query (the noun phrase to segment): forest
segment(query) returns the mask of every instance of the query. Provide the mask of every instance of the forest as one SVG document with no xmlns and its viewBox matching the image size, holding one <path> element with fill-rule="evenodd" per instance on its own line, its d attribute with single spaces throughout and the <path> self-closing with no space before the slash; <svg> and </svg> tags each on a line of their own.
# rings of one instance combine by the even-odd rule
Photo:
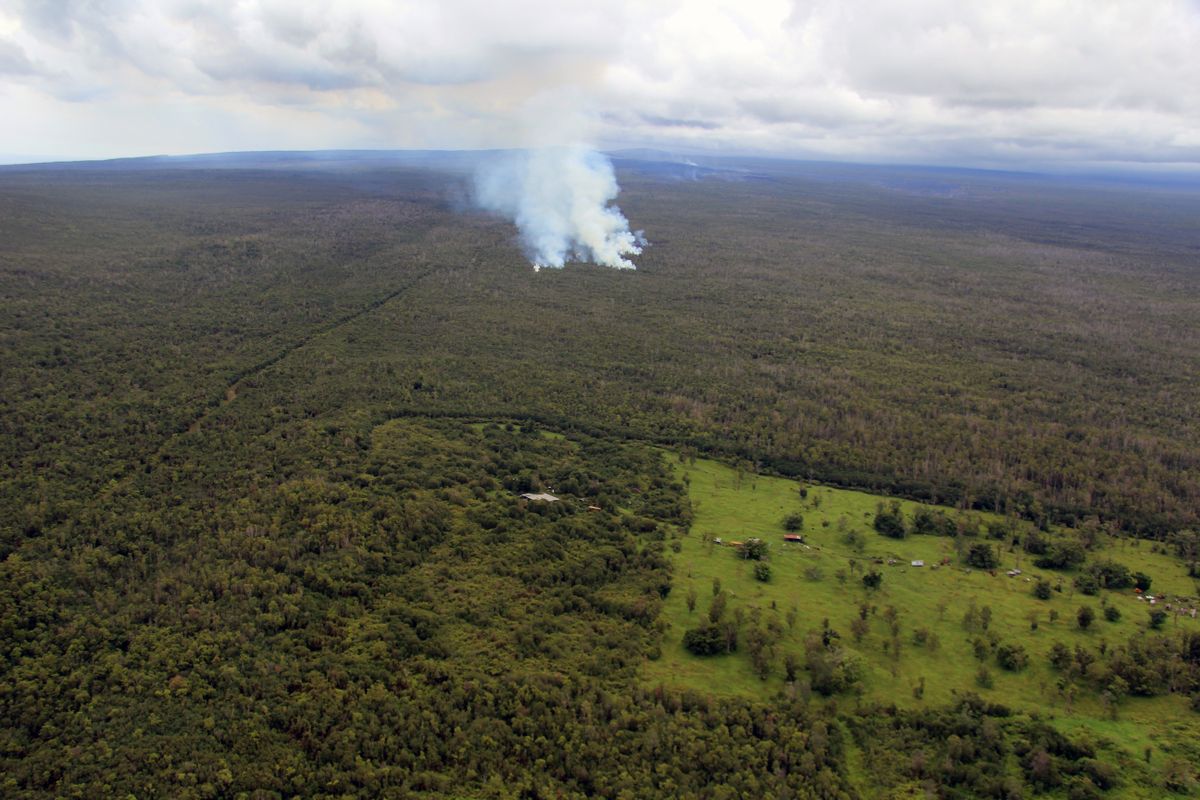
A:
<svg viewBox="0 0 1200 800">
<path fill-rule="evenodd" d="M 466 208 L 463 165 L 342 154 L 323 159 L 156 160 L 0 169 L 0 790 L 5 797 L 715 797 L 1155 797 L 1193 792 L 1200 636 L 1193 620 L 1130 612 L 1135 583 L 1195 605 L 1200 494 L 1200 194 L 1184 186 L 977 172 L 724 159 L 701 171 L 617 158 L 622 210 L 651 242 L 630 273 L 581 264 L 534 273 L 506 221 Z M 885 561 L 895 554 L 985 571 L 1046 559 L 1052 597 L 994 600 L 981 582 L 961 590 L 996 612 L 996 642 L 957 605 L 940 636 L 946 651 L 961 647 L 970 669 L 916 702 L 911 684 L 934 654 L 912 642 L 929 607 Z M 870 568 L 846 574 L 855 598 L 876 597 L 860 656 L 850 659 L 855 611 L 833 615 L 801 590 L 812 563 L 787 560 L 779 542 L 785 513 L 803 515 L 797 532 Z M 724 574 L 728 606 L 711 623 L 739 619 L 737 652 L 696 656 L 681 641 L 716 600 L 711 577 Z M 771 538 L 761 570 L 711 541 L 750 531 Z M 1116 738 L 1065 711 L 1068 693 L 1083 720 L 1126 714 Z M 1063 609 L 1028 642 L 1027 608 Z M 1033 708 L 1043 682 L 1056 695 L 1054 719 Z M 759 585 L 784 593 L 751 619 Z M 1099 617 L 1081 634 L 1076 610 L 1087 604 Z M 761 639 L 795 601 L 797 620 Z M 817 580 L 840 593 L 831 560 Z"/>
</svg>

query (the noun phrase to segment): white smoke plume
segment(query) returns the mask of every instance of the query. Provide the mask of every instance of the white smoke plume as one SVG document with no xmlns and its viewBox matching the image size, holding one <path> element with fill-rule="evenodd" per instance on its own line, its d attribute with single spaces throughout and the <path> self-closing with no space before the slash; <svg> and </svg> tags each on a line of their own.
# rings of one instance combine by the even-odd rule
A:
<svg viewBox="0 0 1200 800">
<path fill-rule="evenodd" d="M 515 222 L 527 254 L 535 269 L 546 267 L 562 268 L 568 260 L 585 261 L 620 269 L 635 269 L 629 256 L 640 254 L 645 243 L 640 231 L 631 233 L 627 219 L 612 202 L 620 192 L 611 163 L 603 154 L 581 146 L 555 146 L 515 152 L 488 161 L 477 172 L 475 178 L 475 200 L 482 208 L 501 214 Z"/>
</svg>

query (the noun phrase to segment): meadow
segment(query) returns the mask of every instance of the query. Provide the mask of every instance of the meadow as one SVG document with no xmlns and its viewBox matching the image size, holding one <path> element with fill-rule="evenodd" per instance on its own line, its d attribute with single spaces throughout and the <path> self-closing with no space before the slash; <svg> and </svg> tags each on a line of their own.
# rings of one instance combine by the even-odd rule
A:
<svg viewBox="0 0 1200 800">
<path fill-rule="evenodd" d="M 804 637 L 827 621 L 865 668 L 860 687 L 845 699 L 856 705 L 882 704 L 908 708 L 947 705 L 966 692 L 978 692 L 988 700 L 1049 718 L 1064 731 L 1085 732 L 1108 741 L 1128 754 L 1158 767 L 1181 754 L 1196 755 L 1186 744 L 1200 735 L 1200 720 L 1184 697 L 1124 698 L 1113 708 L 1096 692 L 1060 686 L 1062 676 L 1050 666 L 1048 655 L 1055 642 L 1092 649 L 1116 644 L 1148 628 L 1149 604 L 1130 589 L 1087 596 L 1073 589 L 1074 573 L 1035 568 L 1030 555 L 1001 543 L 1002 562 L 993 572 L 964 566 L 951 538 L 911 534 L 901 541 L 882 536 L 871 527 L 878 505 L 891 499 L 867 493 L 755 474 L 717 462 L 666 455 L 687 487 L 695 515 L 690 533 L 677 539 L 681 549 L 673 555 L 675 586 L 662 611 L 668 626 L 660 658 L 646 663 L 641 678 L 650 684 L 766 700 L 782 692 L 796 692 L 785 683 L 782 661 L 789 653 L 802 663 Z M 712 600 L 714 579 L 729 596 L 729 611 L 778 619 L 785 631 L 765 680 L 745 652 L 705 657 L 690 654 L 681 643 L 683 632 L 698 625 Z M 1194 607 L 1198 589 L 1183 563 L 1149 542 L 1117 537 L 1098 545 L 1090 557 L 1111 559 L 1154 577 L 1151 594 L 1189 597 Z M 964 629 L 963 617 L 969 605 L 991 608 L 990 630 L 1006 643 L 1019 643 L 1029 651 L 1029 666 L 1016 672 L 999 668 L 992 657 L 979 661 L 971 644 L 981 633 Z M 743 559 L 728 541 L 766 540 L 771 577 L 767 583 L 754 578 L 755 561 Z M 783 519 L 794 512 L 802 515 L 804 544 L 784 543 Z M 850 632 L 862 603 L 870 605 L 869 632 L 859 641 Z M 1036 599 L 1031 590 L 1040 577 L 1063 587 L 1047 600 Z M 940 640 L 936 650 L 913 643 L 913 631 L 924 627 Z M 1167 628 L 1200 631 L 1200 620 L 1173 614 Z M 1075 616 L 1082 605 L 1094 607 L 1097 618 L 1086 631 L 1079 628 Z M 879 589 L 866 589 L 860 575 L 873 568 L 883 575 Z M 901 634 L 893 638 L 885 609 L 895 607 Z M 844 542 L 851 530 L 861 534 L 863 545 L 858 551 Z M 994 683 L 985 689 L 975 679 L 984 664 Z M 1118 621 L 1107 621 L 1100 610 L 1107 604 L 1121 611 Z M 991 513 L 972 514 L 983 525 L 1006 520 Z M 908 519 L 921 504 L 903 501 L 901 509 Z M 1156 796 L 1131 785 L 1125 789 L 1130 797 Z M 694 611 L 689 611 L 686 598 L 693 590 L 698 600 Z"/>
</svg>

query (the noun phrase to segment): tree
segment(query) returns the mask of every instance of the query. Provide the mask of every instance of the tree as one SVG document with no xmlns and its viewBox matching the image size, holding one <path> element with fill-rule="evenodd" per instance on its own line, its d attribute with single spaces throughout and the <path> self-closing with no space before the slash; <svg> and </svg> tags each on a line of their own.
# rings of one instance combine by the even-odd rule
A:
<svg viewBox="0 0 1200 800">
<path fill-rule="evenodd" d="M 722 592 L 713 597 L 708 614 L 710 622 L 714 624 L 718 623 L 721 619 L 725 611 L 727 603 L 727 597 L 726 593 Z"/>
<path fill-rule="evenodd" d="M 1040 568 L 1053 569 L 1067 569 L 1075 567 L 1083 563 L 1086 558 L 1086 551 L 1079 542 L 1072 540 L 1063 540 L 1054 544 L 1046 554 L 1036 559 L 1034 564 Z"/>
<path fill-rule="evenodd" d="M 710 624 L 686 631 L 683 638 L 683 643 L 686 649 L 696 655 L 703 656 L 722 654 L 729 652 L 728 644 L 725 634 L 720 625 Z"/>
<path fill-rule="evenodd" d="M 757 561 L 763 559 L 767 554 L 768 546 L 766 542 L 758 538 L 749 538 L 739 549 L 739 556 L 744 559 Z"/>
<path fill-rule="evenodd" d="M 903 539 L 907 535 L 907 531 L 900 507 L 896 500 L 885 506 L 882 502 L 878 504 L 873 524 L 876 531 L 885 536 L 897 539 Z"/>
<path fill-rule="evenodd" d="M 1086 605 L 1079 608 L 1076 615 L 1077 624 L 1080 629 L 1085 630 L 1090 627 L 1095 617 L 1095 612 L 1091 607 Z"/>
<path fill-rule="evenodd" d="M 1138 571 L 1133 574 L 1134 586 L 1142 592 L 1145 593 L 1150 591 L 1152 580 L 1150 576 L 1143 572 Z"/>
<path fill-rule="evenodd" d="M 1056 641 L 1052 646 L 1048 656 L 1051 666 L 1058 671 L 1063 671 L 1069 668 L 1073 662 L 1072 652 L 1061 642 Z"/>
<path fill-rule="evenodd" d="M 1151 608 L 1149 611 L 1149 624 L 1152 629 L 1161 629 L 1163 626 L 1168 616 L 1167 612 L 1161 609 L 1155 608 Z"/>
<path fill-rule="evenodd" d="M 759 561 L 754 567 L 754 575 L 755 579 L 761 582 L 769 582 L 771 579 L 771 568 L 767 563 Z"/>
<path fill-rule="evenodd" d="M 1115 622 L 1119 621 L 1121 617 L 1121 613 L 1117 607 L 1110 605 L 1104 606 L 1104 615 L 1106 620 L 1110 622 Z"/>
<path fill-rule="evenodd" d="M 868 589 L 874 590 L 879 588 L 882 582 L 883 578 L 882 574 L 874 570 L 872 570 L 862 576 L 862 584 Z"/>
<path fill-rule="evenodd" d="M 795 532 L 803 530 L 804 526 L 804 517 L 798 512 L 792 512 L 784 517 L 782 521 L 782 526 L 786 531 Z"/>
<path fill-rule="evenodd" d="M 971 566 L 982 569 L 993 569 L 999 564 L 999 560 L 995 552 L 993 545 L 986 543 L 978 543 L 972 545 L 968 551 L 966 558 L 966 563 Z"/>
<path fill-rule="evenodd" d="M 1043 600 L 1048 600 L 1052 595 L 1052 589 L 1051 584 L 1043 579 L 1039 579 L 1036 583 L 1033 589 L 1033 596 L 1038 599 Z"/>
<path fill-rule="evenodd" d="M 996 659 L 999 666 L 1008 671 L 1018 671 L 1025 668 L 1028 663 L 1028 654 L 1022 646 L 1017 644 L 1003 644 L 998 647 L 996 651 Z"/>
<path fill-rule="evenodd" d="M 686 598 L 687 607 L 689 612 L 694 612 L 698 600 L 696 591 L 694 587 L 689 587 L 689 589 Z"/>
</svg>

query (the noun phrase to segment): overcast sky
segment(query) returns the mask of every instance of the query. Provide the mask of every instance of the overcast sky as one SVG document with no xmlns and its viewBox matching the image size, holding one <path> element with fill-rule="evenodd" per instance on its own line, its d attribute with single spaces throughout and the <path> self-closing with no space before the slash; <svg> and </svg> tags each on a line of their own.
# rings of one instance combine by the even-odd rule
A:
<svg viewBox="0 0 1200 800">
<path fill-rule="evenodd" d="M 585 139 L 601 147 L 649 146 L 676 150 L 769 153 L 810 158 L 990 166 L 1086 168 L 1135 164 L 1190 171 L 1200 167 L 1200 0 L 1085 0 L 986 2 L 982 0 L 753 0 L 684 2 L 680 0 L 376 0 L 245 0 L 223 3 L 194 0 L 0 0 L 0 154 L 68 158 L 264 149 L 507 147 Z"/>
</svg>

